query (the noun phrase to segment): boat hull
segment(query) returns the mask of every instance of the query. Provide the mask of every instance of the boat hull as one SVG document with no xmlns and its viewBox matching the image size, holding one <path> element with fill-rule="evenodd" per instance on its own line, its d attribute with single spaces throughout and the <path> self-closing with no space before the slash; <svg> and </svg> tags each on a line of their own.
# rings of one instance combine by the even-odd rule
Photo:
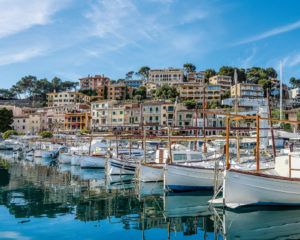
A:
<svg viewBox="0 0 300 240">
<path fill-rule="evenodd" d="M 107 173 L 110 175 L 134 175 L 135 173 L 136 168 L 136 164 L 115 159 L 109 158 L 107 162 Z"/>
<path fill-rule="evenodd" d="M 60 153 L 59 157 L 58 158 L 59 163 L 64 164 L 69 164 L 71 163 L 72 155 L 71 155 L 67 153 Z"/>
<path fill-rule="evenodd" d="M 106 163 L 106 159 L 105 157 L 95 156 L 82 156 L 81 159 L 80 164 L 81 168 L 105 168 Z"/>
<path fill-rule="evenodd" d="M 165 171 L 165 188 L 172 191 L 194 191 L 206 189 L 212 189 L 214 186 L 214 177 L 215 171 L 214 169 L 202 168 L 198 167 L 188 166 L 173 164 L 167 164 Z M 223 173 L 220 173 L 219 178 L 219 184 L 221 184 L 223 177 Z"/>
<path fill-rule="evenodd" d="M 223 196 L 225 203 L 227 207 L 234 208 L 245 205 L 300 205 L 300 179 L 290 179 L 283 177 L 274 177 L 270 175 L 264 174 L 257 174 L 253 173 L 234 170 L 230 170 L 225 173 L 223 188 Z"/>
<path fill-rule="evenodd" d="M 139 181 L 146 182 L 152 182 L 163 181 L 164 172 L 163 167 L 162 165 L 154 164 L 140 164 L 138 168 L 138 177 Z"/>
<path fill-rule="evenodd" d="M 81 157 L 81 155 L 77 155 L 73 154 L 71 160 L 71 165 L 74 166 L 80 166 L 81 160 L 82 155 Z"/>
</svg>

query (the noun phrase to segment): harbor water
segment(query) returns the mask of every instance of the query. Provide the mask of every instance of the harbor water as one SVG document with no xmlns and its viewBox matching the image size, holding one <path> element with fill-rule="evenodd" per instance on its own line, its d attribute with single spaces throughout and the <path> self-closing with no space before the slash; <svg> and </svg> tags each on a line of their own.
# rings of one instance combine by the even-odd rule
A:
<svg viewBox="0 0 300 240">
<path fill-rule="evenodd" d="M 159 182 L 149 183 L 137 183 L 133 177 L 127 176 L 107 176 L 104 169 L 82 169 L 78 166 L 64 165 L 57 164 L 48 159 L 42 159 L 30 161 L 24 159 L 18 160 L 6 156 L 6 160 L 0 160 L 0 239 L 18 239 L 22 240 L 41 239 L 170 239 L 300 239 L 300 208 L 272 207 L 249 207 L 230 211 L 222 208 L 209 208 L 208 201 L 213 197 L 211 191 L 168 193 L 164 191 L 163 184 Z"/>
</svg>

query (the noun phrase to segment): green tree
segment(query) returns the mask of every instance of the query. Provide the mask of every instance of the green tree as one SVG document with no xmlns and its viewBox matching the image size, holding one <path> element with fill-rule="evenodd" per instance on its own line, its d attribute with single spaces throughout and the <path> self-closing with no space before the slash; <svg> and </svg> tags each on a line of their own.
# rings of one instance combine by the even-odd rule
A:
<svg viewBox="0 0 300 240">
<path fill-rule="evenodd" d="M 0 132 L 4 132 L 11 129 L 11 125 L 13 122 L 13 114 L 12 110 L 9 110 L 5 108 L 1 108 L 0 111 Z"/>
<path fill-rule="evenodd" d="M 103 98 L 106 99 L 108 98 L 108 88 L 105 84 L 103 92 Z"/>
<path fill-rule="evenodd" d="M 177 91 L 176 87 L 167 85 L 166 84 L 156 89 L 156 94 L 155 94 L 158 99 L 161 99 L 168 100 L 166 99 L 173 100 L 180 94 Z"/>
<path fill-rule="evenodd" d="M 52 132 L 50 131 L 43 131 L 38 134 L 43 138 L 52 138 L 53 136 Z"/>
<path fill-rule="evenodd" d="M 133 78 L 134 72 L 135 71 L 130 71 L 126 73 L 125 79 L 130 80 Z"/>
<path fill-rule="evenodd" d="M 300 87 L 300 79 L 296 79 L 295 77 L 291 77 L 289 81 L 290 85 L 291 83 L 292 88 L 296 88 Z"/>
<path fill-rule="evenodd" d="M 225 92 L 221 95 L 221 98 L 222 100 L 230 97 L 230 90 L 229 90 Z"/>
<path fill-rule="evenodd" d="M 97 90 L 93 89 L 83 89 L 78 91 L 88 96 L 97 96 L 98 95 Z"/>
<path fill-rule="evenodd" d="M 237 70 L 237 74 L 238 80 L 239 83 L 247 81 L 246 80 L 246 76 L 245 69 L 241 68 L 236 68 L 228 66 L 222 66 L 219 70 L 218 74 L 221 75 L 230 76 L 232 79 L 233 82 L 234 78 L 234 73 L 235 69 Z"/>
<path fill-rule="evenodd" d="M 142 77 L 142 79 L 147 80 L 148 80 L 149 75 L 150 67 L 146 66 L 142 66 L 137 73 L 138 75 Z"/>
<path fill-rule="evenodd" d="M 141 100 L 146 99 L 147 95 L 147 90 L 145 86 L 141 86 L 137 89 L 134 89 L 133 95 L 134 97 L 139 95 Z"/>
<path fill-rule="evenodd" d="M 12 99 L 16 98 L 16 93 L 12 91 L 9 89 L 0 89 L 0 98 L 5 99 Z"/>
<path fill-rule="evenodd" d="M 215 109 L 220 107 L 220 105 L 219 101 L 216 101 L 214 100 L 208 103 L 208 109 Z"/>
<path fill-rule="evenodd" d="M 269 78 L 272 78 L 276 79 L 277 77 L 277 73 L 275 69 L 270 67 L 265 69 L 266 73 Z"/>
<path fill-rule="evenodd" d="M 206 69 L 204 72 L 205 81 L 208 82 L 209 78 L 216 75 L 216 71 L 215 70 L 210 68 L 211 69 Z"/>
<path fill-rule="evenodd" d="M 183 66 L 183 68 L 185 72 L 186 75 L 191 72 L 195 72 L 196 70 L 196 66 L 194 64 L 190 63 L 185 63 Z"/>
<path fill-rule="evenodd" d="M 23 77 L 21 80 L 16 83 L 16 85 L 22 94 L 23 94 L 27 97 L 32 97 L 37 79 L 35 76 L 30 75 Z"/>
<path fill-rule="evenodd" d="M 186 100 L 183 102 L 187 109 L 193 109 L 197 106 L 197 102 L 193 99 L 189 100 Z"/>
<path fill-rule="evenodd" d="M 51 81 L 51 83 L 52 87 L 51 92 L 55 92 L 54 91 L 58 92 L 62 90 L 62 80 L 60 78 L 56 77 L 54 77 Z"/>
<path fill-rule="evenodd" d="M 264 95 L 265 97 L 267 96 L 267 92 L 270 91 L 271 87 L 272 89 L 272 81 L 267 79 L 260 79 L 258 82 L 258 84 L 262 86 L 264 91 Z"/>
<path fill-rule="evenodd" d="M 18 132 L 15 130 L 9 130 L 5 131 L 2 135 L 3 140 L 4 139 L 8 139 L 9 137 L 14 135 L 18 135 Z"/>
</svg>

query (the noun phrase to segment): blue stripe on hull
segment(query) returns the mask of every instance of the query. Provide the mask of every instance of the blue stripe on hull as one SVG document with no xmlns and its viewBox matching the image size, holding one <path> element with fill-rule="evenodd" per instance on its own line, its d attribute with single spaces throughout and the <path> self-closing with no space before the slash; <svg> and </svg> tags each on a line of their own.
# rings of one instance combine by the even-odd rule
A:
<svg viewBox="0 0 300 240">
<path fill-rule="evenodd" d="M 133 171 L 134 172 L 135 171 L 135 167 L 127 166 L 126 166 L 119 164 L 111 162 L 111 164 L 110 162 L 111 166 L 121 169 L 128 170 L 129 171 Z"/>
<path fill-rule="evenodd" d="M 173 191 L 193 191 L 206 190 L 210 190 L 214 188 L 211 186 L 191 186 L 175 185 L 166 185 L 166 189 L 167 188 Z"/>
</svg>

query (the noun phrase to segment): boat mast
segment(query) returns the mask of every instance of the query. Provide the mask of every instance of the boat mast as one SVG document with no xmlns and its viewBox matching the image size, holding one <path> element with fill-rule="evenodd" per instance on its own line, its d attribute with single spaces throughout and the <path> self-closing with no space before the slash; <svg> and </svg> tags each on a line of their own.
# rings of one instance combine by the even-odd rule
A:
<svg viewBox="0 0 300 240">
<path fill-rule="evenodd" d="M 202 106 L 203 104 L 202 108 L 203 112 L 202 110 L 203 114 L 202 112 L 203 118 L 203 128 L 202 132 L 203 132 L 202 134 L 204 139 L 203 148 L 203 153 L 206 153 L 207 152 L 206 143 L 206 131 L 205 127 L 206 129 L 205 119 L 206 103 L 206 86 L 207 86 L 205 83 L 204 87 L 203 92 L 204 90 L 203 95 L 203 101 Z M 197 119 L 196 120 L 197 122 Z"/>
<path fill-rule="evenodd" d="M 283 79 L 282 66 L 282 62 L 280 62 L 280 119 L 281 121 L 283 116 L 282 115 L 282 89 L 283 91 L 282 87 L 283 89 L 282 83 L 283 85 Z"/>
<path fill-rule="evenodd" d="M 259 172 L 260 168 L 259 161 L 260 155 L 260 151 L 259 153 L 260 149 L 260 117 L 258 114 L 256 117 L 256 157 L 255 155 L 256 159 L 256 171 Z"/>
<path fill-rule="evenodd" d="M 238 112 L 238 107 L 239 103 L 238 105 L 237 92 L 237 86 L 238 80 L 237 71 L 235 68 L 234 72 L 234 76 L 235 90 L 235 113 L 237 116 Z M 236 146 L 237 158 L 237 162 L 240 162 L 240 148 L 239 133 L 237 129 L 236 130 Z M 236 128 L 240 127 L 239 126 L 239 122 L 237 120 L 236 122 Z"/>
<path fill-rule="evenodd" d="M 272 113 L 270 101 L 269 91 L 267 91 L 267 97 L 269 112 L 269 116 L 270 120 L 269 122 L 271 130 L 272 147 L 273 153 L 273 159 L 275 162 L 276 152 L 276 148 L 275 143 L 274 132 L 272 118 Z"/>
</svg>

